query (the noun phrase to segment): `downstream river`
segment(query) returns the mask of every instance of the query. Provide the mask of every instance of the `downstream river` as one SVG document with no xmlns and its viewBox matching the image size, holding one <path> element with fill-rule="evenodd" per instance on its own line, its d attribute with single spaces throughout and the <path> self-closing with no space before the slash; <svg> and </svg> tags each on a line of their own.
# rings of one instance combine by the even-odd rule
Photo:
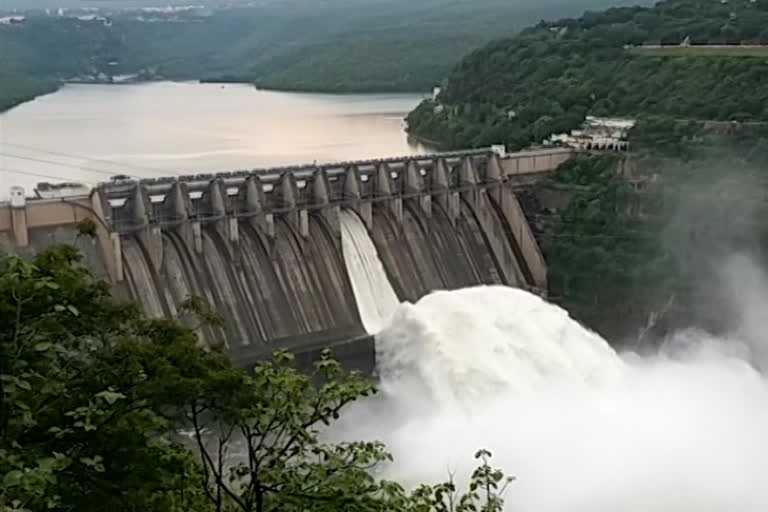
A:
<svg viewBox="0 0 768 512">
<path fill-rule="evenodd" d="M 56 93 L 39 98 L 0 115 L 0 197 L 7 197 L 9 186 L 22 184 L 29 193 L 38 181 L 74 181 L 92 185 L 117 174 L 144 177 L 257 168 L 293 164 L 338 161 L 424 153 L 428 149 L 408 141 L 404 128 L 404 116 L 421 101 L 422 96 L 411 94 L 330 95 L 260 91 L 249 85 L 158 82 L 126 85 L 68 85 Z"/>
</svg>

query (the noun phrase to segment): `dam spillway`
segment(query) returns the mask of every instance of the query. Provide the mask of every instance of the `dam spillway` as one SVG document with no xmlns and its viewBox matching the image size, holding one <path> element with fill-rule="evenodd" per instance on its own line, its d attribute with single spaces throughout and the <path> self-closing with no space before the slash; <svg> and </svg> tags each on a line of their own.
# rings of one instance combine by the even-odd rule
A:
<svg viewBox="0 0 768 512">
<path fill-rule="evenodd" d="M 399 305 L 399 298 L 392 287 L 382 263 L 378 256 L 377 250 L 362 220 L 353 212 L 347 210 L 340 213 L 342 236 L 342 248 L 344 259 L 363 327 L 370 334 L 374 334 L 380 331 Z"/>
<path fill-rule="evenodd" d="M 22 201 L 0 206 L 0 235 L 17 247 L 44 245 L 85 217 L 97 219 L 97 238 L 86 257 L 110 279 L 118 295 L 138 301 L 149 316 L 177 317 L 180 305 L 191 295 L 200 296 L 226 319 L 225 330 L 206 329 L 201 334 L 207 343 L 226 342 L 235 359 L 247 361 L 278 348 L 299 350 L 366 338 L 364 318 L 371 306 L 353 286 L 348 272 L 354 256 L 344 249 L 342 230 L 356 229 L 358 241 L 365 230 L 397 301 L 415 301 L 434 290 L 459 288 L 481 284 L 505 284 L 541 292 L 546 289 L 546 266 L 514 191 L 552 172 L 573 154 L 569 149 L 552 149 L 506 154 L 485 150 L 390 159 L 142 180 L 113 180 L 94 189 L 88 197 Z"/>
</svg>

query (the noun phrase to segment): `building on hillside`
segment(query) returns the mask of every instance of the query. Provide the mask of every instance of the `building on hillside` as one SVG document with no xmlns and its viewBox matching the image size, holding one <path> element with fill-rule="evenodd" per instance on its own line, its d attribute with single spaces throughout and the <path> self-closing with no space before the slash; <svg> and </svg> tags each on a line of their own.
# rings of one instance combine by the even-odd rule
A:
<svg viewBox="0 0 768 512">
<path fill-rule="evenodd" d="M 10 16 L 0 17 L 0 25 L 14 25 L 23 23 L 27 20 L 25 16 L 17 15 L 13 15 L 15 16 Z"/>
<path fill-rule="evenodd" d="M 75 16 L 76 20 L 87 22 L 97 22 L 101 23 L 105 26 L 108 27 L 112 26 L 112 20 L 104 16 L 97 14 L 89 13 L 91 14 L 79 15 Z"/>
<path fill-rule="evenodd" d="M 635 124 L 635 120 L 630 119 L 587 116 L 581 127 L 568 133 L 554 134 L 543 143 L 547 145 L 561 145 L 587 151 L 629 151 L 628 133 Z"/>
</svg>

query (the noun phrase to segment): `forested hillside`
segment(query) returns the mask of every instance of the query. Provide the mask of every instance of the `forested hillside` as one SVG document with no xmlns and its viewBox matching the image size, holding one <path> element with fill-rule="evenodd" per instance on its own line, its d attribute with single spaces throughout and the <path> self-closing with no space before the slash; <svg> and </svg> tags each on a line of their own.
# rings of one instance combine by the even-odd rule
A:
<svg viewBox="0 0 768 512">
<path fill-rule="evenodd" d="M 512 150 L 545 140 L 550 134 L 568 131 L 580 125 L 586 115 L 636 117 L 640 121 L 630 134 L 632 154 L 623 156 L 584 156 L 569 163 L 525 203 L 528 216 L 535 228 L 548 263 L 551 299 L 565 306 L 577 318 L 615 342 L 641 343 L 648 330 L 664 331 L 691 325 L 726 331 L 735 327 L 727 322 L 740 316 L 728 310 L 741 304 L 728 294 L 730 284 L 722 273 L 734 253 L 765 262 L 767 236 L 760 221 L 765 215 L 766 132 L 768 117 L 768 60 L 759 52 L 737 55 L 700 54 L 686 49 L 663 54 L 635 50 L 639 45 L 679 44 L 688 38 L 692 44 L 768 44 L 768 0 L 666 0 L 650 8 L 616 8 L 553 22 L 539 23 L 514 37 L 493 42 L 466 57 L 450 74 L 437 101 L 426 101 L 408 116 L 410 133 L 452 149 L 504 142 Z M 566 207 L 553 209 L 536 202 L 548 194 L 570 199 Z"/>
<path fill-rule="evenodd" d="M 0 68 L 13 74 L 0 90 L 0 104 L 6 107 L 39 94 L 38 88 L 24 88 L 24 78 L 50 82 L 75 79 L 105 82 L 120 74 L 138 74 L 140 79 L 170 79 L 253 82 L 262 87 L 329 92 L 428 91 L 443 78 L 463 55 L 497 37 L 505 37 L 530 24 L 614 2 L 607 0 L 550 0 L 534 2 L 530 0 L 480 0 L 472 2 L 440 0 L 408 1 L 404 0 L 330 1 L 285 0 L 240 7 L 194 10 L 170 16 L 115 9 L 100 12 L 109 22 L 46 15 L 43 11 L 29 12 L 24 24 L 0 26 Z M 22 98 L 16 90 L 28 91 Z M 633 0 L 615 0 L 626 4 Z"/>
<path fill-rule="evenodd" d="M 526 212 L 540 242 L 548 265 L 550 299 L 566 307 L 575 317 L 616 344 L 629 343 L 634 347 L 665 333 L 692 326 L 730 335 L 741 327 L 743 302 L 738 280 L 757 280 L 768 254 L 768 231 L 762 220 L 768 212 L 766 169 L 768 165 L 768 126 L 681 122 L 655 118 L 640 122 L 630 135 L 634 149 L 629 155 L 583 155 L 567 163 L 551 179 L 523 196 Z M 546 208 L 537 200 L 554 194 L 567 200 L 564 207 Z"/>
<path fill-rule="evenodd" d="M 451 73 L 437 104 L 427 101 L 408 117 L 410 130 L 414 135 L 435 141 L 448 148 L 487 145 L 504 141 L 512 149 L 545 139 L 551 133 L 567 131 L 580 124 L 585 115 L 660 115 L 689 119 L 734 120 L 768 120 L 768 61 L 761 57 L 739 56 L 652 56 L 632 52 L 630 46 L 647 43 L 678 44 L 689 36 L 692 44 L 768 44 L 768 0 L 666 0 L 653 7 L 612 8 L 601 12 L 588 12 L 579 18 L 540 23 L 509 39 L 495 41 L 465 58 Z"/>
</svg>

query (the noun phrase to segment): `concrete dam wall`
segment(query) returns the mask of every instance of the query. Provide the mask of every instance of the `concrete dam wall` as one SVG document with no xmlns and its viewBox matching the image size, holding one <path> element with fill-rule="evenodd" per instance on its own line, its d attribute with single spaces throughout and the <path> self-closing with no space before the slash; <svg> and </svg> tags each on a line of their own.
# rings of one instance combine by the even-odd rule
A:
<svg viewBox="0 0 768 512">
<path fill-rule="evenodd" d="M 363 368 L 373 363 L 360 359 L 373 350 L 361 320 L 342 250 L 342 224 L 351 212 L 365 225 L 398 300 L 414 301 L 435 289 L 452 289 L 479 284 L 506 284 L 538 291 L 546 290 L 546 266 L 515 195 L 516 189 L 552 172 L 572 155 L 571 150 L 553 149 L 506 155 L 479 151 L 406 158 L 137 181 L 117 180 L 97 187 L 89 197 L 22 201 L 0 206 L 0 235 L 17 248 L 46 245 L 41 232 L 59 231 L 89 216 L 98 221 L 98 236 L 87 256 L 114 284 L 117 295 L 137 300 L 150 316 L 177 316 L 181 304 L 192 294 L 202 297 L 227 320 L 225 332 L 208 328 L 200 334 L 208 342 L 226 341 L 235 359 L 247 363 L 279 347 L 302 352 L 336 344 Z M 350 348 L 348 340 L 355 340 L 357 348 Z"/>
</svg>

